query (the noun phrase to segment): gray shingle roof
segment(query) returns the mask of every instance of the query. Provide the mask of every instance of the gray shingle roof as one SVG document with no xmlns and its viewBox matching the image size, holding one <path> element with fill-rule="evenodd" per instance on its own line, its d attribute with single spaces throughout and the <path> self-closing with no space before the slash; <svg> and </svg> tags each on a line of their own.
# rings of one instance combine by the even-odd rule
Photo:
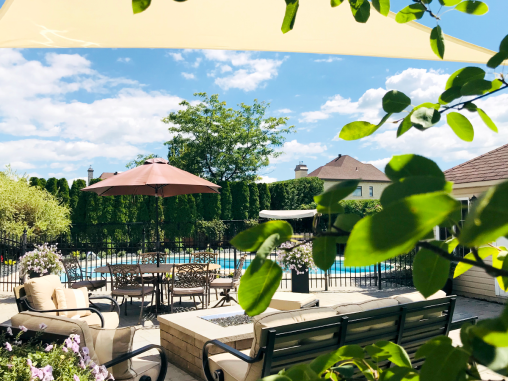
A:
<svg viewBox="0 0 508 381">
<path fill-rule="evenodd" d="M 306 176 L 309 177 L 317 177 L 324 180 L 338 180 L 361 179 L 365 181 L 373 181 L 390 182 L 390 180 L 386 177 L 384 173 L 372 165 L 363 163 L 347 155 L 343 155 L 334 159 L 328 163 L 318 168 Z"/>
</svg>

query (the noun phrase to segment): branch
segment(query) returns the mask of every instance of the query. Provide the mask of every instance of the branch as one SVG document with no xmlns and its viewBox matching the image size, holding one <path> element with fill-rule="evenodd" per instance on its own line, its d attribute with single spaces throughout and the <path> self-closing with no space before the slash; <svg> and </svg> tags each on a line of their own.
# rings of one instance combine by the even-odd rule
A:
<svg viewBox="0 0 508 381">
<path fill-rule="evenodd" d="M 449 107 L 445 106 L 443 107 L 446 107 L 442 110 L 438 113 L 443 113 L 451 109 L 457 108 L 458 106 L 462 106 L 466 104 L 471 103 L 478 100 L 508 88 L 508 83 L 507 83 L 503 80 L 501 81 L 506 85 L 498 89 L 483 95 L 479 96 L 478 97 L 471 100 L 465 101 Z M 460 108 L 459 109 L 459 110 L 463 108 L 464 107 Z"/>
<path fill-rule="evenodd" d="M 495 277 L 502 276 L 508 276 L 508 271 L 496 268 L 487 264 L 483 262 L 479 262 L 454 255 L 450 254 L 446 251 L 438 247 L 427 242 L 421 242 L 416 245 L 418 246 L 427 249 L 450 261 L 455 261 L 464 263 L 481 268 L 487 271 L 487 273 Z"/>
<path fill-rule="evenodd" d="M 416 0 L 414 1 L 422 5 L 425 9 L 427 13 L 429 13 L 430 16 L 438 20 L 441 20 L 439 16 L 433 13 L 430 9 L 426 4 L 421 1 L 423 0 Z"/>
<path fill-rule="evenodd" d="M 477 262 L 482 263 L 484 263 L 483 259 L 479 256 L 478 250 L 476 248 L 472 248 L 471 251 L 472 251 L 475 258 Z"/>
</svg>

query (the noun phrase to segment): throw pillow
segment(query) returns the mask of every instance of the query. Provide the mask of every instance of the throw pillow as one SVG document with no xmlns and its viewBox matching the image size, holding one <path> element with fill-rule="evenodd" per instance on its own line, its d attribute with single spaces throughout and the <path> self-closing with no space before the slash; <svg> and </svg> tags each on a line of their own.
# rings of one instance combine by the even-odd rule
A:
<svg viewBox="0 0 508 381">
<path fill-rule="evenodd" d="M 55 294 L 54 299 L 56 300 L 57 308 L 60 309 L 87 308 L 89 308 L 88 289 L 84 287 L 77 289 L 72 289 L 60 287 L 56 287 L 55 290 Z M 91 311 L 87 310 L 78 311 L 60 312 L 59 313 L 60 316 L 66 316 L 71 318 L 76 317 L 82 317 L 91 315 Z"/>
</svg>

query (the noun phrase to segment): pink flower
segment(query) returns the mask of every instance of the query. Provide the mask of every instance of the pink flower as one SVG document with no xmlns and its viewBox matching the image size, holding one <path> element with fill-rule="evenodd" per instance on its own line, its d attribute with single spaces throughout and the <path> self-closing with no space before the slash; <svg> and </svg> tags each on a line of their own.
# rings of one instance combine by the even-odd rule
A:
<svg viewBox="0 0 508 381">
<path fill-rule="evenodd" d="M 62 347 L 62 351 L 64 352 L 68 352 L 68 348 L 66 347 Z"/>
<path fill-rule="evenodd" d="M 53 349 L 53 345 L 47 345 L 47 347 L 45 349 L 46 352 L 48 352 L 52 350 Z"/>
<path fill-rule="evenodd" d="M 79 377 L 76 375 L 73 376 L 74 381 L 80 381 Z"/>
<path fill-rule="evenodd" d="M 10 370 L 11 369 L 13 365 L 11 364 L 7 364 L 8 369 Z"/>
<path fill-rule="evenodd" d="M 11 347 L 10 343 L 6 342 L 5 344 L 4 342 L 5 349 L 10 352 L 11 350 L 12 352 L 12 345 Z"/>
<path fill-rule="evenodd" d="M 39 327 L 41 330 L 45 330 L 47 327 L 47 325 L 43 323 L 42 322 L 39 326 Z"/>
<path fill-rule="evenodd" d="M 73 343 L 72 347 L 70 348 L 72 349 L 74 353 L 79 353 L 79 345 L 77 343 Z"/>
<path fill-rule="evenodd" d="M 27 332 L 27 328 L 25 326 L 21 325 L 20 324 L 19 329 L 22 330 L 20 331 Z"/>
<path fill-rule="evenodd" d="M 70 336 L 72 340 L 78 344 L 80 344 L 80 335 L 76 334 L 74 334 Z"/>
<path fill-rule="evenodd" d="M 84 369 L 86 368 L 85 364 L 83 360 L 80 360 L 79 365 L 80 368 Z"/>
</svg>

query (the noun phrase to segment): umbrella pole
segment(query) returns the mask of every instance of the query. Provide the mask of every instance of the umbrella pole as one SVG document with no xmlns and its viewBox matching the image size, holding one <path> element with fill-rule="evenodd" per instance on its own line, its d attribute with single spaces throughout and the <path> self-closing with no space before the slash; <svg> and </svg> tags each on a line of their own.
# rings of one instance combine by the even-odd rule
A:
<svg viewBox="0 0 508 381">
<path fill-rule="evenodd" d="M 157 267 L 159 267 L 160 261 L 160 252 L 159 254 L 160 249 L 160 245 L 159 226 L 159 218 L 158 199 L 158 188 L 155 188 L 155 197 L 156 203 L 155 201 L 156 215 L 156 242 L 157 262 Z"/>
</svg>

